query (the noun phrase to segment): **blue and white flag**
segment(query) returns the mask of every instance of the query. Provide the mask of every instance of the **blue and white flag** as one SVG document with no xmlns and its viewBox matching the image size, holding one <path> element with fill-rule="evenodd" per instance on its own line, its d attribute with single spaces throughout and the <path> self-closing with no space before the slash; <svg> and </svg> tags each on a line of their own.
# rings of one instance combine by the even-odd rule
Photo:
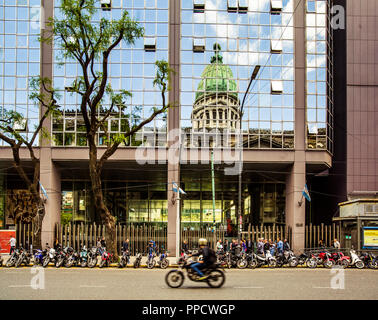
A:
<svg viewBox="0 0 378 320">
<path fill-rule="evenodd" d="M 307 187 L 307 184 L 305 184 L 304 189 L 302 192 L 302 195 L 310 202 L 311 202 L 311 198 Z"/>
<path fill-rule="evenodd" d="M 41 189 L 42 192 L 46 198 L 47 200 L 48 198 L 48 197 L 47 193 L 45 189 L 41 183 L 40 180 L 39 182 Z"/>
<path fill-rule="evenodd" d="M 183 194 L 186 194 L 186 192 L 180 188 L 178 186 L 175 182 L 172 182 L 173 186 L 172 189 L 175 193 L 176 192 Z"/>
</svg>

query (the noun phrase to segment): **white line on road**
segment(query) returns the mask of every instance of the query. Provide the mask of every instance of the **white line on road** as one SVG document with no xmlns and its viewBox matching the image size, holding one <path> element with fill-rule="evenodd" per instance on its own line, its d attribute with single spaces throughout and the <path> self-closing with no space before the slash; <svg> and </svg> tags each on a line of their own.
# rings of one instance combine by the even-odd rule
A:
<svg viewBox="0 0 378 320">
<path fill-rule="evenodd" d="M 261 289 L 265 287 L 234 287 L 232 288 L 239 289 Z"/>
<path fill-rule="evenodd" d="M 332 287 L 314 287 L 312 288 L 325 289 L 332 289 Z"/>
<path fill-rule="evenodd" d="M 107 286 L 96 286 L 84 285 L 80 285 L 80 288 L 104 288 Z"/>
<path fill-rule="evenodd" d="M 10 285 L 12 286 L 7 286 L 11 288 L 26 287 L 31 287 L 31 285 Z"/>
</svg>

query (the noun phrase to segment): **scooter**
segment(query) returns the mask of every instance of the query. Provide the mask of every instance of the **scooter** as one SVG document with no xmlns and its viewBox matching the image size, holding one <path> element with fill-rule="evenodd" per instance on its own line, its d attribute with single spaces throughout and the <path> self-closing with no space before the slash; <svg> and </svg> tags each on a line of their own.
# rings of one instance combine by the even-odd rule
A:
<svg viewBox="0 0 378 320">
<path fill-rule="evenodd" d="M 351 249 L 350 251 L 351 259 L 350 266 L 354 266 L 359 269 L 363 269 L 364 267 L 365 266 L 363 261 L 359 258 L 354 249 Z"/>
</svg>

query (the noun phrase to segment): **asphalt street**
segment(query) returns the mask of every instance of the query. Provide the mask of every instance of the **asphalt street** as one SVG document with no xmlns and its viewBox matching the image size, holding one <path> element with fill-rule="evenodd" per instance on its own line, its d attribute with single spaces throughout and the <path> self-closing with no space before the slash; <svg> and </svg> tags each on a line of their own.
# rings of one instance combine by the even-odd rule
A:
<svg viewBox="0 0 378 320">
<path fill-rule="evenodd" d="M 291 299 L 349 299 L 378 300 L 378 270 L 363 270 L 349 269 L 338 271 L 320 268 L 316 269 L 299 268 L 240 270 L 236 269 L 226 270 L 226 281 L 223 287 L 219 289 L 211 289 L 204 283 L 195 283 L 186 278 L 182 287 L 177 289 L 169 288 L 165 283 L 165 275 L 170 269 L 163 270 L 159 269 L 148 270 L 144 268 L 138 269 L 129 268 L 125 269 L 111 268 L 101 269 L 61 268 L 49 267 L 45 269 L 41 268 L 41 273 L 32 273 L 33 268 L 29 267 L 19 268 L 0 268 L 0 299 L 40 299 L 44 300 L 55 299 L 93 299 L 160 300 L 171 300 L 184 299 L 188 300 L 217 299 L 238 300 Z M 33 289 L 37 284 L 45 287 L 42 289 Z"/>
</svg>

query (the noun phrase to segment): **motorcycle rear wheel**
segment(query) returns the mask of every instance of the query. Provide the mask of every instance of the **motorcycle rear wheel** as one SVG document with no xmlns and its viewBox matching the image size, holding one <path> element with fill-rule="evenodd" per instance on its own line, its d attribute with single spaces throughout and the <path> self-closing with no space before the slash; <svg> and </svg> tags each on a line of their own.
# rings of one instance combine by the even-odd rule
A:
<svg viewBox="0 0 378 320">
<path fill-rule="evenodd" d="M 212 288 L 219 288 L 223 285 L 225 281 L 225 277 L 224 273 L 220 270 L 216 269 L 211 271 L 206 281 L 207 281 L 207 284 Z"/>
<path fill-rule="evenodd" d="M 257 266 L 257 261 L 253 259 L 253 261 L 252 259 L 249 263 L 249 268 L 255 269 Z"/>
<path fill-rule="evenodd" d="M 97 262 L 97 258 L 93 258 L 89 260 L 87 264 L 89 268 L 94 268 L 96 266 Z"/>
<path fill-rule="evenodd" d="M 348 260 L 346 259 L 345 259 L 341 261 L 341 265 L 343 268 L 347 268 L 349 265 L 350 264 Z"/>
<path fill-rule="evenodd" d="M 106 261 L 105 260 L 101 260 L 99 267 L 101 268 L 104 267 Z"/>
<path fill-rule="evenodd" d="M 160 266 L 162 269 L 166 269 L 169 265 L 169 261 L 165 259 L 161 262 Z"/>
<path fill-rule="evenodd" d="M 359 262 L 358 260 L 355 264 L 355 266 L 359 269 L 363 269 L 364 267 L 364 262 L 360 260 Z"/>
<path fill-rule="evenodd" d="M 236 264 L 239 269 L 245 269 L 247 267 L 248 263 L 245 259 L 239 259 Z"/>
<path fill-rule="evenodd" d="M 290 259 L 289 263 L 289 267 L 293 267 L 291 268 L 297 267 L 297 266 L 299 263 L 298 259 L 293 257 L 293 258 Z"/>
<path fill-rule="evenodd" d="M 177 270 L 172 270 L 168 272 L 165 278 L 166 283 L 169 287 L 174 288 L 178 288 L 183 285 L 184 279 L 184 275 L 181 271 Z"/>
<path fill-rule="evenodd" d="M 315 259 L 308 259 L 306 262 L 306 266 L 309 268 L 316 268 L 317 266 L 317 260 Z"/>
<path fill-rule="evenodd" d="M 47 257 L 43 258 L 42 266 L 45 268 L 47 267 L 50 261 L 51 260 Z"/>
<path fill-rule="evenodd" d="M 6 267 L 10 267 L 14 266 L 15 262 L 15 259 L 12 257 L 10 257 L 7 261 L 5 265 Z"/>
<path fill-rule="evenodd" d="M 20 257 L 16 262 L 14 266 L 17 268 L 22 264 L 22 260 Z"/>
</svg>

